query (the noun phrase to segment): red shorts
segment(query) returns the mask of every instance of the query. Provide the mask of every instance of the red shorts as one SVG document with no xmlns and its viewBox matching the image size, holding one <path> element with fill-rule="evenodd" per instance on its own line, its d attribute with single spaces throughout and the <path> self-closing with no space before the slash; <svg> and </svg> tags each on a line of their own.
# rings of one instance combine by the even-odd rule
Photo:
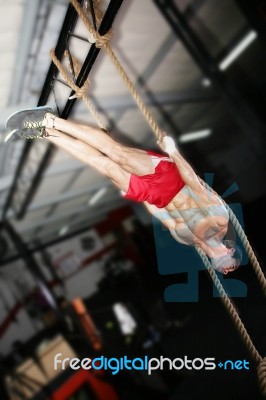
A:
<svg viewBox="0 0 266 400">
<path fill-rule="evenodd" d="M 155 173 L 141 176 L 131 175 L 128 191 L 127 193 L 123 193 L 123 197 L 138 202 L 146 201 L 149 203 L 161 208 L 165 207 L 185 185 L 185 184 L 181 177 L 176 165 L 169 157 L 149 151 L 146 152 L 151 156 L 155 169 Z"/>
</svg>

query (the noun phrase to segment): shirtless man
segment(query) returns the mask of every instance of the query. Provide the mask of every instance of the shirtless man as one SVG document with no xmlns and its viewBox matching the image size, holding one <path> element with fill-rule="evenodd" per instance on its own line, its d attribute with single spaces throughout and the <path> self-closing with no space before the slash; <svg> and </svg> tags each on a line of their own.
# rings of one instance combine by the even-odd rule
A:
<svg viewBox="0 0 266 400">
<path fill-rule="evenodd" d="M 225 274 L 234 270 L 239 266 L 240 261 L 232 241 L 223 241 L 228 229 L 229 214 L 220 198 L 208 190 L 202 185 L 193 169 L 180 153 L 171 137 L 165 136 L 158 144 L 166 155 L 124 146 L 114 140 L 103 131 L 96 128 L 79 124 L 57 117 L 49 107 L 38 107 L 30 110 L 22 110 L 10 116 L 5 125 L 9 132 L 6 137 L 8 141 L 10 137 L 31 138 L 44 138 L 82 162 L 89 165 L 108 178 L 120 189 L 122 196 L 137 202 L 142 202 L 150 213 L 161 221 L 164 226 L 168 228 L 171 234 L 178 243 L 200 247 L 209 258 L 214 269 Z"/>
</svg>

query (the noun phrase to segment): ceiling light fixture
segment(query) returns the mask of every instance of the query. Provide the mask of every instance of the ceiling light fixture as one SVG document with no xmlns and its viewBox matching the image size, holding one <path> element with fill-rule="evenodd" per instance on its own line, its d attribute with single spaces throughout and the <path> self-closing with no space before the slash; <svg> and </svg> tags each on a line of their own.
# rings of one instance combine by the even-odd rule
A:
<svg viewBox="0 0 266 400">
<path fill-rule="evenodd" d="M 205 79 L 204 77 L 201 81 L 202 86 L 206 87 L 210 87 L 211 85 L 211 80 L 205 77 Z"/>
<path fill-rule="evenodd" d="M 244 37 L 233 49 L 219 64 L 219 69 L 222 71 L 226 70 L 244 51 L 257 37 L 258 35 L 256 31 L 252 30 L 251 29 Z"/>
<path fill-rule="evenodd" d="M 208 137 L 212 132 L 212 130 L 210 129 L 203 129 L 205 130 L 201 130 L 192 132 L 185 133 L 181 135 L 178 141 L 181 143 L 185 143 L 188 142 L 202 139 Z"/>
<path fill-rule="evenodd" d="M 100 189 L 89 199 L 88 204 L 90 206 L 94 205 L 106 192 L 107 191 L 107 187 L 104 187 Z"/>
<path fill-rule="evenodd" d="M 118 320 L 120 327 L 121 330 L 124 335 L 128 335 L 133 334 L 136 328 L 137 328 L 137 324 L 131 313 L 129 311 L 126 306 L 125 306 L 121 303 L 115 303 L 112 307 L 113 310 L 117 320 Z"/>
<path fill-rule="evenodd" d="M 62 236 L 66 234 L 69 230 L 69 226 L 66 225 L 64 226 L 60 229 L 58 234 L 60 235 L 58 236 Z"/>
</svg>

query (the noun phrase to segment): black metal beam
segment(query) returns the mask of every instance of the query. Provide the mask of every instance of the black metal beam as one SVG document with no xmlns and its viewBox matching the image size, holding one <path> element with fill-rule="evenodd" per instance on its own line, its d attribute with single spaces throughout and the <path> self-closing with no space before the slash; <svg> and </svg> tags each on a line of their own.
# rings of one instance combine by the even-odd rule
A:
<svg viewBox="0 0 266 400">
<path fill-rule="evenodd" d="M 26 142 L 24 146 L 24 149 L 21 156 L 16 168 L 11 186 L 2 211 L 2 215 L 1 216 L 3 221 L 5 219 L 7 212 L 12 204 L 15 192 L 16 192 L 17 186 L 18 181 L 21 174 L 22 169 L 23 169 L 25 164 L 28 157 L 29 152 L 31 148 L 31 144 L 30 142 Z"/>
<path fill-rule="evenodd" d="M 100 51 L 100 48 L 97 48 L 94 43 L 90 49 L 81 69 L 76 81 L 76 85 L 79 87 L 82 87 L 86 80 L 95 62 Z M 104 16 L 98 31 L 100 35 L 105 35 L 109 30 L 111 28 L 117 13 L 122 4 L 123 0 L 110 0 L 110 2 Z M 77 99 L 75 98 L 71 100 L 68 99 L 63 111 L 60 117 L 67 119 L 73 106 Z M 70 97 L 76 93 L 72 90 Z"/>
<path fill-rule="evenodd" d="M 69 34 L 73 31 L 78 19 L 78 15 L 74 7 L 70 4 L 67 10 L 63 24 L 60 32 L 55 50 L 55 53 L 59 59 L 62 59 L 64 52 L 69 40 Z M 13 201 L 14 195 L 17 189 L 17 184 L 27 160 L 30 150 L 33 144 L 33 141 L 26 141 L 24 148 L 16 169 L 11 187 L 4 206 L 2 213 L 2 219 L 5 219 L 7 212 L 11 205 Z M 38 106 L 45 105 L 48 99 L 51 89 L 51 85 L 53 81 L 53 77 L 57 74 L 57 68 L 52 62 L 47 74 L 40 97 L 38 102 Z M 80 4 L 84 0 L 78 0 Z"/>
<path fill-rule="evenodd" d="M 47 285 L 45 277 L 42 272 L 37 262 L 31 252 L 21 238 L 14 228 L 8 221 L 4 221 L 1 225 L 2 229 L 6 232 L 12 242 L 14 246 L 17 250 L 20 258 L 24 261 L 29 271 L 34 278 L 37 285 L 41 291 L 44 297 L 46 298 L 47 302 L 54 311 L 59 320 L 63 320 L 63 318 L 59 307 L 58 307 L 56 299 L 53 293 Z"/>
<path fill-rule="evenodd" d="M 73 31 L 75 27 L 78 20 L 78 15 L 74 7 L 70 3 L 67 10 L 58 39 L 57 44 L 55 48 L 55 53 L 56 57 L 60 60 L 63 58 L 64 52 L 66 49 L 70 39 L 70 35 Z M 41 106 L 46 104 L 50 94 L 54 78 L 58 73 L 57 68 L 52 61 L 49 68 L 47 73 L 39 99 L 37 106 Z M 84 0 L 78 0 L 79 3 L 82 4 Z"/>
<path fill-rule="evenodd" d="M 217 64 L 194 31 L 190 27 L 185 18 L 172 0 L 153 0 L 156 5 L 174 32 L 181 41 L 195 62 L 202 71 L 204 75 L 212 81 L 227 108 L 245 136 L 251 148 L 257 155 L 261 155 L 261 143 L 265 129 L 263 124 L 259 117 L 239 93 L 236 87 L 227 78 L 225 74 L 220 71 Z"/>
<path fill-rule="evenodd" d="M 56 149 L 54 145 L 49 144 L 46 150 L 35 174 L 32 180 L 32 183 L 27 193 L 17 214 L 17 218 L 21 219 L 24 217 L 26 210 L 38 188 L 43 174 L 49 164 L 50 160 Z M 72 5 L 70 5 L 64 22 L 61 31 L 55 51 L 55 53 L 59 60 L 61 59 L 69 41 L 70 35 L 73 30 L 77 20 L 77 15 L 75 10 Z M 76 81 L 76 85 L 80 88 L 84 84 L 99 53 L 101 50 L 92 44 Z M 104 15 L 99 30 L 99 34 L 103 35 L 108 32 L 112 25 L 116 15 L 123 1 L 124 0 L 111 0 Z M 15 176 L 3 213 L 4 218 L 12 202 L 13 198 L 22 169 L 26 161 L 32 142 L 27 142 L 16 172 Z M 44 105 L 46 104 L 51 91 L 54 78 L 58 72 L 54 63 L 51 63 L 39 100 L 38 106 Z M 75 97 L 72 101 L 68 99 L 60 116 L 62 118 L 67 119 L 76 101 Z M 70 96 L 74 93 L 73 90 Z"/>
<path fill-rule="evenodd" d="M 90 223 L 89 225 L 79 228 L 77 228 L 71 232 L 61 237 L 58 237 L 43 244 L 41 243 L 33 248 L 28 250 L 30 254 L 34 254 L 36 252 L 41 252 L 42 250 L 54 245 L 77 236 L 77 235 L 81 234 L 90 230 L 92 226 Z M 12 256 L 7 258 L 0 259 L 0 268 L 5 266 L 18 260 L 22 258 L 20 254 L 16 254 Z M 0 225 L 0 230 L 4 228 L 5 224 L 4 220 Z"/>
</svg>

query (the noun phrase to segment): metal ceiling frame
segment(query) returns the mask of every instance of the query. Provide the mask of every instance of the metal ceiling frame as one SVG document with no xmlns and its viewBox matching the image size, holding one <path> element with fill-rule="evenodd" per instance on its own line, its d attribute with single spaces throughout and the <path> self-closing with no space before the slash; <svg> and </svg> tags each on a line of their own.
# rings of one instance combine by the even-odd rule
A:
<svg viewBox="0 0 266 400">
<path fill-rule="evenodd" d="M 68 218 L 64 223 L 64 225 L 69 225 L 70 229 L 68 230 L 73 230 L 74 225 L 85 226 L 90 227 L 97 222 L 104 220 L 108 214 L 108 213 L 121 206 L 125 204 L 122 198 L 112 197 L 109 202 L 102 203 L 101 210 L 96 210 L 86 219 L 83 217 L 85 216 L 80 214 L 88 212 L 88 206 L 81 207 L 71 214 L 67 214 Z M 60 226 L 53 227 L 50 229 L 46 229 L 43 233 L 37 227 L 39 234 L 39 240 L 46 236 L 51 234 L 52 232 L 59 236 L 58 234 L 61 224 L 60 222 Z M 53 221 L 57 220 L 58 218 L 53 217 Z M 112 202 L 117 199 L 116 203 Z M 52 221 L 47 221 L 50 223 Z M 51 242 L 51 239 L 48 241 Z M 111 205 L 110 203 L 111 200 Z"/>
<path fill-rule="evenodd" d="M 194 93 L 182 94 L 175 96 L 168 96 L 162 93 L 161 97 L 155 99 L 152 93 L 147 93 L 146 96 L 147 97 L 146 102 L 151 105 L 157 105 L 165 102 L 174 103 L 193 101 L 210 101 L 215 99 L 216 95 L 212 93 L 207 94 L 203 93 L 199 95 Z M 47 149 L 45 154 L 41 161 L 32 184 L 28 190 L 24 201 L 16 217 L 22 219 L 30 202 L 37 189 L 40 180 L 53 152 L 54 148 L 51 144 Z M 158 65 L 158 58 L 162 59 L 161 55 L 161 51 L 169 51 L 169 46 L 171 47 L 175 41 L 173 39 L 173 35 L 167 38 L 167 43 L 164 43 L 163 48 L 155 57 L 155 59 L 142 75 L 136 79 L 136 84 L 143 87 L 143 81 L 149 78 Z M 48 78 L 51 72 L 48 73 L 38 105 L 45 104 L 49 94 L 51 82 Z M 6 215 L 7 209 L 10 207 L 17 183 L 21 176 L 21 173 L 14 181 L 4 209 L 4 215 Z M 176 133 L 178 130 L 177 126 L 174 124 L 169 115 L 161 106 L 160 110 L 164 120 L 168 122 Z M 76 99 L 68 101 L 65 108 L 62 113 L 62 118 L 67 118 L 68 114 Z M 198 0 L 197 3 L 193 9 L 189 8 L 189 18 L 193 17 L 193 13 L 205 2 L 202 0 Z M 82 69 L 77 81 L 78 87 L 86 79 Z M 125 107 L 121 107 L 118 113 L 119 113 L 119 118 L 128 107 L 134 106 L 132 101 Z M 116 9 L 112 11 L 116 13 L 122 2 L 114 2 Z M 99 31 L 101 34 L 101 29 L 104 35 L 104 30 L 102 27 L 104 24 L 104 20 Z M 94 61 L 89 63 L 89 70 L 92 66 Z M 22 164 L 26 163 L 26 157 L 24 161 L 22 155 Z M 84 65 L 87 63 L 87 59 L 92 57 L 88 55 Z M 50 68 L 54 69 L 55 67 L 52 63 Z M 22 170 L 20 162 L 18 170 Z M 105 109 L 106 104 L 101 107 Z M 110 16 L 114 19 L 114 14 Z M 107 11 L 105 15 L 109 15 Z M 114 104 L 112 108 L 116 108 Z M 31 145 L 31 142 L 26 144 Z M 94 55 L 96 50 L 94 48 Z"/>
<path fill-rule="evenodd" d="M 24 73 L 27 64 L 29 51 L 31 46 L 35 25 L 37 21 L 38 12 L 39 10 L 40 0 L 25 0 L 23 20 L 21 23 L 22 28 L 21 30 L 19 46 L 18 47 L 16 59 L 20 61 L 16 63 L 15 69 L 14 76 L 12 83 L 9 105 L 17 104 L 20 96 L 23 83 Z"/>
<path fill-rule="evenodd" d="M 259 155 L 261 151 L 260 139 L 263 137 L 264 127 L 259 117 L 247 103 L 239 93 L 236 87 L 227 79 L 226 75 L 220 71 L 216 62 L 212 57 L 200 39 L 189 25 L 186 19 L 173 0 L 153 0 L 173 31 L 185 47 L 195 62 L 206 76 L 212 81 L 228 110 L 242 131 L 251 147 Z"/>
<path fill-rule="evenodd" d="M 57 234 L 57 237 L 49 240 L 47 243 L 31 247 L 25 243 L 27 247 L 29 255 L 42 249 L 66 240 L 75 236 L 83 232 L 85 232 L 95 224 L 101 222 L 106 216 L 109 212 L 113 211 L 114 207 L 110 206 L 110 202 L 108 202 L 108 207 L 104 207 L 100 212 L 96 214 L 94 213 L 92 217 L 86 221 L 85 227 L 84 224 L 80 225 L 80 221 L 75 222 L 72 224 L 73 230 L 63 236 L 59 237 Z M 0 267 L 4 266 L 21 258 L 21 254 L 16 254 L 0 261 Z M 57 229 L 49 230 L 49 232 L 45 232 L 45 236 L 46 234 L 51 235 L 51 233 Z M 124 203 L 124 200 L 121 198 L 120 203 L 121 207 Z M 2 224 L 4 225 L 6 224 L 5 220 Z M 81 210 L 84 211 L 85 207 Z M 1 227 L 1 222 L 0 226 Z"/>
<path fill-rule="evenodd" d="M 71 211 L 68 211 L 64 213 L 59 215 L 57 214 L 53 216 L 46 217 L 43 221 L 36 221 L 36 222 L 24 227 L 22 230 L 18 229 L 17 229 L 20 234 L 22 234 L 28 230 L 30 230 L 36 228 L 41 228 L 48 224 L 65 219 L 66 219 L 66 223 L 72 219 L 75 214 L 78 214 L 82 212 L 88 212 L 90 208 L 88 205 L 87 205 L 80 207 Z M 115 199 L 119 199 L 118 194 L 115 194 L 109 197 L 107 202 L 105 202 L 101 203 L 101 208 L 98 212 L 103 212 L 104 206 L 109 205 L 110 207 L 110 202 L 113 203 L 111 202 Z M 94 217 L 96 213 L 94 209 L 94 211 L 92 215 L 92 217 Z M 111 204 L 111 208 L 114 205 L 112 204 Z M 120 201 L 123 201 L 122 197 Z M 92 210 L 94 208 L 92 207 L 91 207 Z M 84 216 L 81 217 L 84 218 Z"/>
<path fill-rule="evenodd" d="M 15 63 L 12 82 L 9 94 L 9 105 L 13 105 L 17 104 L 23 83 L 23 73 L 27 63 L 29 49 L 31 44 L 35 25 L 37 20 L 39 5 L 39 0 L 25 0 L 23 19 L 21 23 L 20 36 L 16 54 L 16 59 L 20 61 Z M 4 145 L 0 145 L 0 175 L 2 175 L 4 171 L 4 167 L 6 160 L 5 154 L 6 149 Z"/>
<path fill-rule="evenodd" d="M 37 286 L 41 291 L 43 295 L 46 299 L 50 306 L 54 311 L 60 323 L 62 323 L 63 318 L 59 307 L 58 306 L 55 295 L 46 284 L 46 279 L 39 265 L 29 250 L 28 247 L 17 233 L 13 227 L 8 221 L 4 221 L 4 222 L 0 224 L 2 228 L 6 231 L 10 239 L 18 250 L 19 256 L 25 263 L 28 269 L 35 281 Z"/>
<path fill-rule="evenodd" d="M 14 199 L 14 196 L 17 189 L 18 182 L 22 175 L 22 172 L 26 164 L 30 150 L 33 144 L 34 143 L 30 141 L 26 141 L 24 147 L 24 148 L 16 169 L 11 187 L 8 195 L 6 201 L 5 205 L 2 212 L 2 219 L 5 220 L 7 212 L 11 206 Z M 58 58 L 62 59 L 64 51 L 67 45 L 69 38 L 68 33 L 72 32 L 77 22 L 78 18 L 77 14 L 73 7 L 69 6 L 67 11 L 61 31 L 59 37 L 56 48 L 56 53 Z M 52 63 L 51 65 L 48 74 L 56 74 L 56 69 L 54 70 Z M 48 98 L 51 88 L 51 83 L 47 90 L 48 90 L 46 94 Z M 39 99 L 38 105 L 44 105 L 45 103 L 41 103 Z M 37 173 L 39 176 L 38 170 L 35 176 L 36 177 Z M 45 85 L 48 79 L 46 78 Z M 44 87 L 42 92 L 43 94 Z"/>
<path fill-rule="evenodd" d="M 23 200 L 19 207 L 17 214 L 17 219 L 22 219 L 25 214 L 26 210 L 38 187 L 42 176 L 49 163 L 55 150 L 55 145 L 49 144 L 43 157 L 37 166 L 35 174 Z M 55 54 L 60 61 L 69 42 L 70 38 L 78 19 L 78 16 L 74 7 L 70 4 L 67 11 L 55 50 Z M 22 175 L 27 161 L 29 152 L 33 142 L 30 141 L 25 143 L 24 149 L 16 170 L 13 182 L 3 210 L 2 219 L 6 217 L 7 212 L 13 201 L 18 182 Z M 89 74 L 94 63 L 100 51 L 94 44 L 92 44 L 78 76 L 76 80 L 76 85 L 81 88 Z M 108 7 L 103 17 L 99 30 L 99 34 L 103 35 L 110 29 L 123 0 L 110 0 Z M 45 105 L 51 92 L 54 79 L 58 72 L 56 66 L 51 62 L 37 106 Z M 77 99 L 75 98 L 70 100 L 68 99 L 61 113 L 60 117 L 66 119 L 69 115 Z M 79 3 L 83 4 L 83 0 L 79 0 Z M 70 97 L 75 93 L 72 90 Z"/>
<path fill-rule="evenodd" d="M 62 203 L 66 202 L 70 200 L 77 199 L 86 195 L 87 195 L 89 199 L 89 195 L 93 192 L 93 193 L 98 190 L 105 186 L 111 185 L 112 184 L 108 182 L 104 185 L 94 185 L 91 187 L 84 189 L 66 192 L 61 193 L 53 197 L 50 197 L 44 201 L 37 202 L 31 206 L 29 207 L 28 212 L 32 212 L 46 208 L 50 206 L 57 205 L 57 204 L 62 205 Z M 15 214 L 10 211 L 8 214 L 8 218 L 10 219 L 15 218 Z"/>
</svg>

